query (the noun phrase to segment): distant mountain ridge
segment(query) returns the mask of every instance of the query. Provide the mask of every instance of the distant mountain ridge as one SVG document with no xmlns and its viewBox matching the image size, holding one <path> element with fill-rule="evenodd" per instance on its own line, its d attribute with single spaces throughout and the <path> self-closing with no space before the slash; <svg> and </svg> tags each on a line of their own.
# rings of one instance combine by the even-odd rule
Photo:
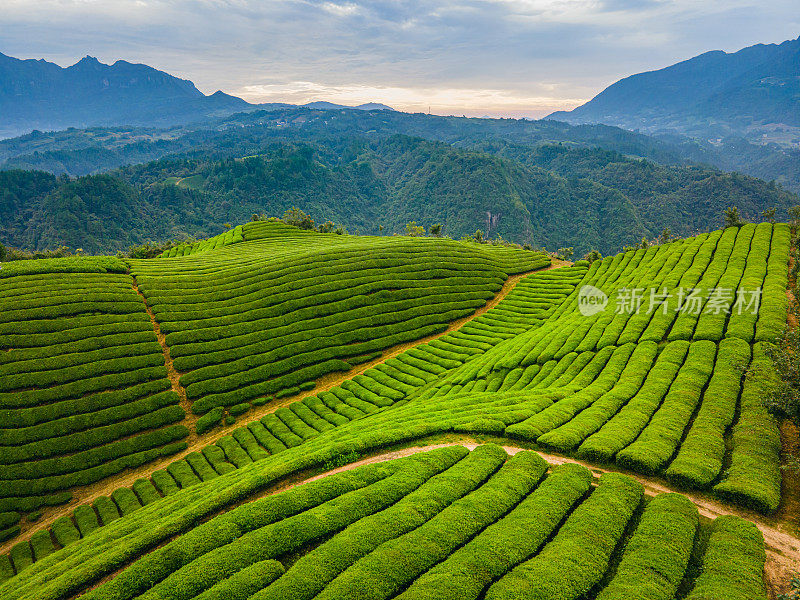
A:
<svg viewBox="0 0 800 600">
<path fill-rule="evenodd" d="M 546 117 L 574 124 L 600 123 L 653 133 L 665 132 L 707 137 L 742 134 L 753 139 L 766 136 L 768 141 L 782 141 L 769 132 L 779 131 L 797 139 L 796 143 L 800 146 L 800 38 L 777 44 L 759 44 L 731 53 L 712 51 L 659 70 L 636 74 L 614 83 L 585 104 L 571 111 L 558 111 Z M 790 145 L 793 139 L 782 140 Z"/>
<path fill-rule="evenodd" d="M 372 102 L 362 104 L 355 106 L 350 106 L 333 103 L 325 101 L 313 101 L 302 106 L 314 109 L 328 110 L 345 109 L 351 108 L 361 110 L 394 110 L 393 108 L 384 104 Z"/>
<path fill-rule="evenodd" d="M 178 78 L 149 66 L 120 60 L 108 66 L 89 55 L 75 64 L 65 68 L 42 59 L 18 59 L 0 53 L 0 138 L 17 136 L 35 130 L 59 130 L 71 127 L 80 128 L 102 126 L 148 126 L 163 127 L 184 124 L 266 107 L 273 108 L 287 107 L 292 105 L 280 103 L 257 105 L 219 91 L 207 96 L 195 87 L 194 82 Z M 384 105 L 369 103 L 355 107 L 366 110 L 392 110 Z M 327 103 L 322 103 L 328 108 L 347 108 L 341 105 Z"/>
</svg>

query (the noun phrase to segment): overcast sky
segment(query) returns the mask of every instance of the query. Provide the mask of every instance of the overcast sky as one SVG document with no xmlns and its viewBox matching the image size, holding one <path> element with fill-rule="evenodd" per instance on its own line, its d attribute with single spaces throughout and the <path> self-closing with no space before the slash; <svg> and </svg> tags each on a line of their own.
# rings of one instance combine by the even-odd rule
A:
<svg viewBox="0 0 800 600">
<path fill-rule="evenodd" d="M 120 59 L 147 64 L 193 81 L 206 94 L 219 89 L 251 101 L 304 103 L 316 99 L 349 104 L 378 101 L 402 110 L 453 114 L 539 117 L 558 109 L 572 109 L 623 76 L 663 67 L 709 50 L 733 51 L 757 43 L 775 43 L 800 36 L 799 0 L 263 0 L 0 0 L 0 52 L 21 58 L 45 58 L 66 67 L 88 54 L 108 63 Z"/>
</svg>

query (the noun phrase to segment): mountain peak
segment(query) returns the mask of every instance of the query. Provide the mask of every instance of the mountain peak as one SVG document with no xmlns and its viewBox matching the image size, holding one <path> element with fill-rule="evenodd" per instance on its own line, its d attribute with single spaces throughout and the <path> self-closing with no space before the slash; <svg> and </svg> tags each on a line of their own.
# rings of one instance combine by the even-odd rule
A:
<svg viewBox="0 0 800 600">
<path fill-rule="evenodd" d="M 661 69 L 632 75 L 613 83 L 587 103 L 569 112 L 557 112 L 547 117 L 572 123 L 599 123 L 652 133 L 677 133 L 706 139 L 723 137 L 727 135 L 751 135 L 762 142 L 775 124 L 800 128 L 800 113 L 797 98 L 800 93 L 800 81 L 797 76 L 800 65 L 799 38 L 776 44 L 756 44 L 734 52 L 710 51 Z"/>
<path fill-rule="evenodd" d="M 95 57 L 89 56 L 91 55 L 87 55 L 81 59 L 76 65 L 101 65 L 100 61 Z"/>
<path fill-rule="evenodd" d="M 243 100 L 220 93 L 209 99 L 200 92 L 191 81 L 181 79 L 147 65 L 118 60 L 111 65 L 102 62 L 93 56 L 87 55 L 71 66 L 64 68 L 54 63 L 36 59 L 20 60 L 0 54 L 0 112 L 3 116 L 0 136 L 24 134 L 34 129 L 47 130 L 81 127 L 120 125 L 174 125 L 239 112 L 251 106 Z"/>
<path fill-rule="evenodd" d="M 383 103 L 370 102 L 366 103 L 356 106 L 355 108 L 363 110 L 381 110 L 394 111 L 395 109 Z"/>
</svg>

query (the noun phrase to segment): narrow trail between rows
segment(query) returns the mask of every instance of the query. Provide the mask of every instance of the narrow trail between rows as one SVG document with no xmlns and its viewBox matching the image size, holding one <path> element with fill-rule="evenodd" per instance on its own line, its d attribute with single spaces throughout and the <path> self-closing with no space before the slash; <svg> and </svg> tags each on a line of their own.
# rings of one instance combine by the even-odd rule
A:
<svg viewBox="0 0 800 600">
<path fill-rule="evenodd" d="M 185 390 L 178 380 L 182 374 L 174 369 L 167 345 L 156 316 L 139 289 L 135 277 L 133 281 L 133 288 L 143 299 L 155 333 L 164 352 L 165 364 L 174 391 L 179 395 L 187 417 L 181 423 L 190 428 L 190 435 L 184 440 L 189 446 L 181 452 L 154 460 L 134 469 L 129 469 L 92 484 L 70 488 L 73 498 L 67 503 L 56 507 L 42 508 L 43 515 L 34 523 L 24 520 L 20 524 L 22 530 L 19 535 L 0 545 L 0 554 L 7 553 L 17 543 L 28 540 L 37 531 L 48 528 L 58 518 L 71 515 L 77 506 L 90 503 L 101 496 L 109 496 L 115 490 L 122 487 L 131 487 L 136 480 L 149 477 L 152 472 L 166 467 L 170 464 L 213 443 L 237 429 L 304 398 L 329 390 L 358 375 L 404 352 L 455 331 L 497 305 L 514 289 L 519 281 L 531 274 L 571 265 L 571 262 L 553 259 L 550 266 L 535 270 L 509 276 L 497 294 L 483 306 L 471 314 L 450 323 L 445 331 L 388 348 L 376 359 L 353 367 L 350 371 L 330 373 L 316 380 L 317 385 L 314 389 L 289 397 L 273 401 L 263 406 L 253 408 L 238 418 L 234 424 L 215 428 L 212 432 L 198 436 L 195 430 L 196 416 L 191 411 L 191 402 L 187 399 Z"/>
<path fill-rule="evenodd" d="M 800 539 L 785 532 L 769 523 L 758 513 L 719 502 L 705 494 L 681 490 L 677 492 L 689 498 L 697 507 L 701 516 L 712 519 L 726 515 L 740 516 L 756 524 L 764 536 L 767 558 L 765 569 L 765 578 L 771 599 L 786 591 L 785 586 L 791 577 L 800 567 Z M 342 467 L 298 481 L 282 484 L 270 490 L 264 495 L 272 495 L 341 472 L 354 469 L 367 464 L 391 460 L 448 446 L 460 445 L 472 450 L 483 443 L 466 435 L 462 440 L 434 444 L 415 446 L 373 455 Z M 567 463 L 572 463 L 584 466 L 597 475 L 608 472 L 621 472 L 640 482 L 648 496 L 677 491 L 656 478 L 638 475 L 628 471 L 603 468 L 587 462 L 562 456 L 549 454 L 534 450 L 550 464 L 554 466 Z M 509 456 L 528 449 L 515 446 L 502 445 Z"/>
<path fill-rule="evenodd" d="M 136 277 L 132 275 L 133 282 L 132 287 L 142 300 L 152 325 L 154 333 L 162 349 L 168 378 L 171 384 L 172 390 L 177 394 L 180 399 L 180 404 L 186 414 L 182 424 L 186 425 L 190 431 L 189 437 L 184 440 L 191 445 L 198 437 L 195 430 L 195 425 L 198 417 L 191 412 L 191 403 L 188 399 L 185 389 L 180 382 L 180 374 L 175 370 L 171 356 L 169 347 L 167 343 L 165 334 L 161 331 L 161 327 L 153 310 L 143 293 L 140 291 Z"/>
</svg>

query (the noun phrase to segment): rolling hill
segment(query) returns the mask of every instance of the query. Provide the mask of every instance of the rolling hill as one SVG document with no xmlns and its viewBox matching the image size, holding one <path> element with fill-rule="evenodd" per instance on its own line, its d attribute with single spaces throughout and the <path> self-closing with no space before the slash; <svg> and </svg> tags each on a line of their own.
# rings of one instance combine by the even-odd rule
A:
<svg viewBox="0 0 800 600">
<path fill-rule="evenodd" d="M 657 236 L 667 227 L 674 235 L 685 236 L 719 227 L 723 209 L 736 204 L 746 219 L 759 222 L 763 210 L 775 208 L 779 217 L 800 199 L 775 185 L 744 176 L 700 167 L 668 167 L 606 151 L 560 146 L 530 147 L 497 142 L 468 150 L 417 138 L 394 136 L 376 141 L 347 137 L 312 143 L 274 143 L 259 146 L 258 154 L 232 159 L 166 159 L 105 174 L 68 179 L 41 172 L 0 171 L 0 242 L 15 247 L 43 249 L 65 245 L 91 253 L 122 249 L 151 240 L 202 238 L 221 232 L 225 223 L 248 221 L 254 213 L 279 215 L 292 206 L 300 207 L 321 222 L 330 219 L 356 232 L 376 234 L 404 233 L 407 222 L 442 223 L 444 234 L 457 239 L 481 229 L 484 235 L 549 249 L 572 247 L 579 256 L 594 248 L 606 254 Z"/>
<path fill-rule="evenodd" d="M 443 598 L 684 599 L 731 598 L 766 599 L 783 577 L 798 561 L 794 479 L 783 465 L 781 420 L 763 404 L 776 385 L 771 350 L 787 322 L 790 253 L 797 242 L 788 224 L 745 224 L 589 261 L 555 264 L 543 253 L 497 245 L 432 238 L 349 236 L 312 232 L 271 220 L 248 223 L 175 255 L 149 259 L 78 257 L 5 263 L 0 271 L 0 403 L 4 415 L 0 462 L 2 537 L 0 592 L 4 598 L 127 600 L 241 598 Z"/>
</svg>

